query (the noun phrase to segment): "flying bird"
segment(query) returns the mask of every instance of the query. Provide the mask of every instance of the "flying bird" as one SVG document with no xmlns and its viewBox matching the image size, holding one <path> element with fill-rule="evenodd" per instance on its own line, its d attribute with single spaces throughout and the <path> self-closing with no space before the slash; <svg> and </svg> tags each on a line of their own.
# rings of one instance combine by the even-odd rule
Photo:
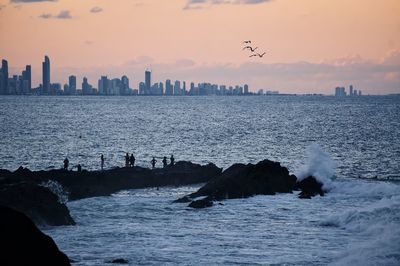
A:
<svg viewBox="0 0 400 266">
<path fill-rule="evenodd" d="M 250 44 L 252 42 L 249 40 L 247 40 L 242 43 L 246 44 Z"/>
<path fill-rule="evenodd" d="M 262 54 L 258 53 L 255 55 L 257 55 L 261 58 L 262 57 L 267 53 L 265 52 Z"/>
<path fill-rule="evenodd" d="M 253 54 L 248 57 L 258 56 L 257 55 L 257 54 Z"/>
<path fill-rule="evenodd" d="M 253 52 L 257 49 L 259 48 L 257 47 L 254 48 L 250 46 L 245 46 L 242 50 L 248 49 L 252 52 Z"/>
</svg>

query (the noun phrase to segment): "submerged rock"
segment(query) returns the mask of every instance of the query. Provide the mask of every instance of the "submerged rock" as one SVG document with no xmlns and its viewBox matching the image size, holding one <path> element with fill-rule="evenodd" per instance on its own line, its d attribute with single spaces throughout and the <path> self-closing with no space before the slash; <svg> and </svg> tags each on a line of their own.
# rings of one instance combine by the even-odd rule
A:
<svg viewBox="0 0 400 266">
<path fill-rule="evenodd" d="M 268 160 L 264 160 L 256 164 L 234 164 L 222 173 L 222 175 L 212 180 L 195 192 L 177 200 L 179 202 L 189 198 L 194 198 L 203 196 L 207 196 L 209 200 L 220 200 L 238 198 L 243 198 L 261 194 L 264 195 L 272 195 L 276 193 L 291 193 L 294 188 L 297 178 L 293 175 L 289 175 L 288 169 L 280 165 L 280 163 Z"/>
<path fill-rule="evenodd" d="M 312 176 L 309 176 L 304 179 L 296 183 L 296 188 L 302 190 L 299 194 L 299 198 L 305 199 L 309 199 L 317 195 L 324 196 L 323 184 L 316 179 L 316 178 Z"/>
<path fill-rule="evenodd" d="M 0 265 L 58 265 L 62 266 L 70 264 L 68 257 L 62 252 L 58 248 L 52 238 L 42 233 L 28 217 L 24 214 L 7 207 L 0 206 L 0 240 L 2 249 L 0 259 Z"/>
<path fill-rule="evenodd" d="M 188 207 L 195 208 L 204 208 L 213 206 L 213 202 L 208 199 L 203 199 L 199 200 L 196 200 L 191 202 L 188 206 Z"/>
<path fill-rule="evenodd" d="M 120 264 L 126 264 L 130 263 L 126 260 L 122 258 L 118 258 L 120 259 L 115 259 L 111 261 L 109 261 L 109 263 Z"/>
</svg>

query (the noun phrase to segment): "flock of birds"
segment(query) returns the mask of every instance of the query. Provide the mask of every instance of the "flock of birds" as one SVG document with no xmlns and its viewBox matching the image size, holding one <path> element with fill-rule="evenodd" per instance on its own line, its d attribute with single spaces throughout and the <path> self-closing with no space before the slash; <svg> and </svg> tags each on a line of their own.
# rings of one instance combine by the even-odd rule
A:
<svg viewBox="0 0 400 266">
<path fill-rule="evenodd" d="M 251 44 L 251 40 L 246 40 L 242 43 L 246 46 L 241 50 L 248 50 L 252 52 L 252 54 L 248 57 L 252 57 L 257 56 L 261 58 L 267 53 L 265 52 L 264 52 L 261 54 L 257 52 L 254 52 L 259 48 L 257 47 L 252 47 Z"/>
</svg>

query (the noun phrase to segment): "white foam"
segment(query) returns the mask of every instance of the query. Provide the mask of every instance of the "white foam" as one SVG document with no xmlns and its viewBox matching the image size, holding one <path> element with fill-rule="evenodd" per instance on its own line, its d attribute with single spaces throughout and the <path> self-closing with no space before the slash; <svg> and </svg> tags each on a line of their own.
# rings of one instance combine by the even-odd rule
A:
<svg viewBox="0 0 400 266">
<path fill-rule="evenodd" d="M 311 175 L 315 177 L 319 181 L 323 184 L 323 190 L 330 190 L 332 187 L 332 178 L 335 173 L 336 165 L 330 155 L 326 152 L 316 143 L 312 143 L 307 149 L 307 157 L 306 161 L 295 174 L 299 181 Z"/>
<path fill-rule="evenodd" d="M 361 208 L 353 208 L 348 210 L 341 214 L 337 214 L 330 217 L 320 224 L 325 225 L 331 225 L 340 227 L 349 233 L 357 235 L 358 240 L 352 242 L 338 255 L 336 260 L 331 265 L 399 265 L 400 259 L 400 201 L 400 196 L 397 195 L 383 198 L 371 204 Z"/>
</svg>

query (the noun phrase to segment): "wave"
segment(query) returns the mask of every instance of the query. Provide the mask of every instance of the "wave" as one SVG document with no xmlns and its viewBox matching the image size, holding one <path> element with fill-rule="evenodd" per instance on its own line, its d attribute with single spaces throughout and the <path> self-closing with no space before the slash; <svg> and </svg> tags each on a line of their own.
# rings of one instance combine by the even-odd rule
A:
<svg viewBox="0 0 400 266">
<path fill-rule="evenodd" d="M 306 155 L 306 159 L 305 163 L 301 166 L 295 174 L 299 181 L 311 175 L 315 177 L 319 181 L 323 184 L 323 190 L 330 190 L 332 187 L 332 179 L 334 176 L 336 168 L 336 164 L 329 154 L 322 149 L 317 143 L 313 143 L 307 148 Z"/>
<path fill-rule="evenodd" d="M 393 196 L 385 197 L 366 206 L 359 208 L 352 208 L 340 214 L 332 215 L 319 224 L 323 226 L 333 226 L 341 228 L 347 233 L 355 236 L 346 248 L 340 252 L 335 260 L 331 265 L 400 265 L 400 196 L 395 195 Z M 397 186 L 397 192 L 399 191 Z"/>
</svg>

